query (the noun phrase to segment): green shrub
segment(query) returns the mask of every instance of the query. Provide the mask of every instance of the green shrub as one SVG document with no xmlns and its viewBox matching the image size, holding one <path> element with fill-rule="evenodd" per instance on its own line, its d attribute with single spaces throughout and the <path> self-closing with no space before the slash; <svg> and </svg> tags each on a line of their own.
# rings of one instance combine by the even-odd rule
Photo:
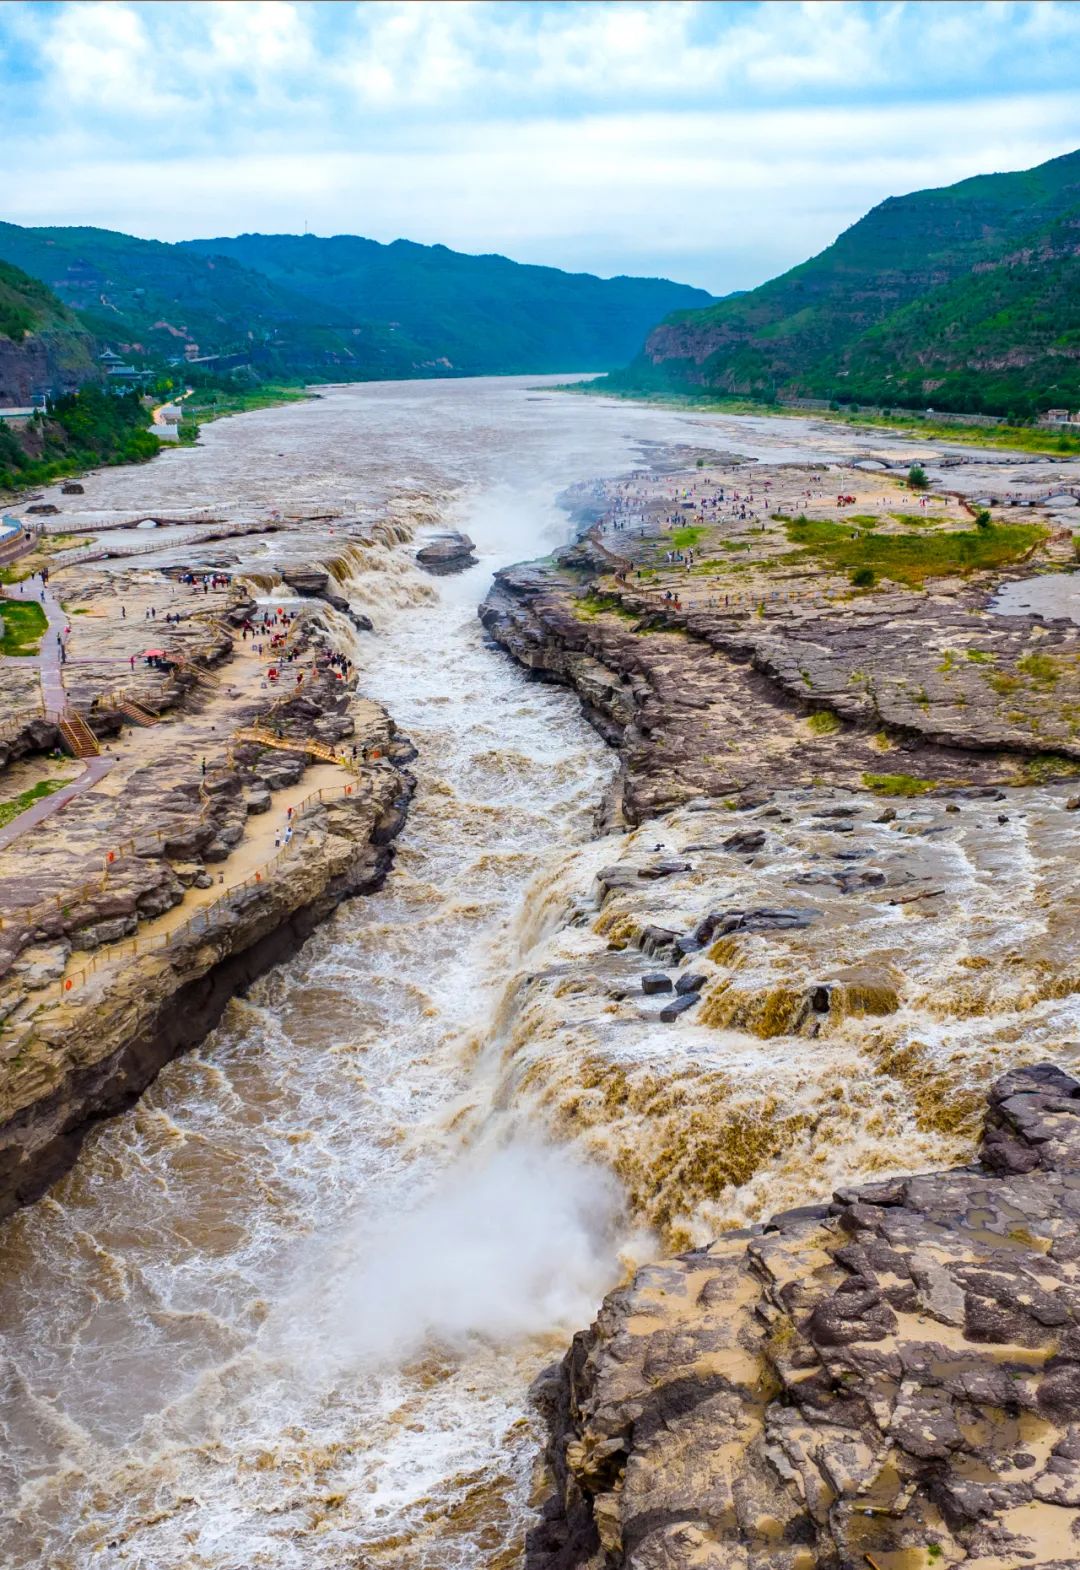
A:
<svg viewBox="0 0 1080 1570">
<path fill-rule="evenodd" d="M 929 482 L 924 469 L 919 465 L 915 464 L 910 467 L 907 477 L 907 483 L 910 489 L 918 491 L 927 490 Z"/>
<path fill-rule="evenodd" d="M 852 585 L 858 588 L 868 588 L 873 586 L 876 580 L 874 570 L 868 566 L 861 566 L 852 571 L 850 578 Z"/>
</svg>

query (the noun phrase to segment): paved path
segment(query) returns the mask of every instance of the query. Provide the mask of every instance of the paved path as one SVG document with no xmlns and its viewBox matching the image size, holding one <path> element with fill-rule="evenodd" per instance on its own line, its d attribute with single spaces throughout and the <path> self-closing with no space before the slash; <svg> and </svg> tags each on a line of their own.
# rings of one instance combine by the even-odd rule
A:
<svg viewBox="0 0 1080 1570">
<path fill-rule="evenodd" d="M 35 802 L 0 831 L 0 851 L 4 850 L 19 837 L 65 807 L 72 800 L 95 786 L 113 767 L 116 759 L 110 756 L 99 756 L 86 760 L 83 773 L 76 779 L 56 792 Z"/>
<path fill-rule="evenodd" d="M 40 579 L 35 578 L 8 587 L 5 597 L 39 604 L 48 618 L 48 630 L 42 635 L 39 655 L 20 657 L 24 663 L 37 664 L 39 671 L 42 692 L 46 713 L 61 714 L 68 705 L 63 683 L 60 651 L 64 630 L 68 625 L 68 618 L 52 590 L 41 586 Z"/>
</svg>

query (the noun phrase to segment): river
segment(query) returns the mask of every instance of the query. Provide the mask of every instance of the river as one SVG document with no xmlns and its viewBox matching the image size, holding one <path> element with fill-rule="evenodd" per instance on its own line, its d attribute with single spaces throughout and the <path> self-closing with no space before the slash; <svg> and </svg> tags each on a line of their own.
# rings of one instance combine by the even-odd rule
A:
<svg viewBox="0 0 1080 1570">
<path fill-rule="evenodd" d="M 535 684 L 485 641 L 475 611 L 497 566 L 547 553 L 571 532 L 558 496 L 570 484 L 639 467 L 650 443 L 708 447 L 785 460 L 870 452 L 897 440 L 796 419 L 721 419 L 557 394 L 540 377 L 326 388 L 322 398 L 208 426 L 197 449 L 90 476 L 71 526 L 90 533 L 95 521 L 209 514 L 252 521 L 279 512 L 416 519 L 469 531 L 480 563 L 462 576 L 432 581 L 411 565 L 412 547 L 379 547 L 347 588 L 378 628 L 356 644 L 362 689 L 382 702 L 418 747 L 416 798 L 385 889 L 340 909 L 295 959 L 260 981 L 198 1050 L 168 1066 L 134 1111 L 97 1129 L 70 1175 L 1 1235 L 0 1562 L 13 1567 L 276 1570 L 494 1570 L 517 1563 L 539 1436 L 525 1391 L 641 1248 L 608 1175 L 555 1143 L 499 1070 L 518 978 L 572 952 L 566 914 L 613 852 L 594 829 L 615 765 L 567 692 Z M 275 535 L 254 549 L 272 567 Z"/>
<path fill-rule="evenodd" d="M 261 981 L 199 1050 L 170 1065 L 135 1110 L 92 1134 L 74 1171 L 41 1202 L 9 1223 L 0 1242 L 3 1350 L 0 1560 L 13 1566 L 274 1567 L 495 1567 L 516 1558 L 538 1438 L 525 1390 L 618 1276 L 626 1236 L 611 1181 L 555 1148 L 496 1100 L 498 1045 L 516 975 L 557 939 L 570 885 L 581 889 L 605 854 L 592 825 L 615 765 L 566 692 L 534 684 L 485 642 L 475 612 L 496 566 L 548 552 L 570 532 L 558 495 L 567 484 L 640 464 L 639 440 L 725 445 L 731 433 L 676 414 L 544 392 L 533 378 L 329 388 L 322 399 L 212 424 L 195 451 L 169 451 L 147 468 L 111 470 L 86 479 L 85 518 L 203 510 L 230 517 L 338 509 L 371 518 L 419 504 L 476 540 L 481 563 L 462 577 L 430 581 L 400 558 L 348 588 L 375 616 L 378 634 L 359 643 L 362 689 L 382 701 L 418 746 L 418 793 L 385 890 L 341 909 L 294 960 Z"/>
</svg>

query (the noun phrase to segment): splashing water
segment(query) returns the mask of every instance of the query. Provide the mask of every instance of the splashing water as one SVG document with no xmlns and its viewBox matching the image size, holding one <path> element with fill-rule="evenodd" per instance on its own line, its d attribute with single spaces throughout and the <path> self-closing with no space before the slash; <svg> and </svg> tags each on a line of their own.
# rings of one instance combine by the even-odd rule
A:
<svg viewBox="0 0 1080 1570">
<path fill-rule="evenodd" d="M 534 397 L 524 382 L 357 387 L 207 429 L 204 449 L 87 479 L 87 514 L 189 507 L 299 510 L 306 499 L 468 528 L 482 565 L 458 579 L 421 580 L 396 529 L 351 566 L 347 592 L 375 618 L 378 636 L 360 641 L 362 689 L 382 701 L 419 748 L 417 793 L 392 875 L 382 893 L 339 910 L 294 960 L 260 981 L 200 1049 L 167 1067 L 135 1111 L 92 1134 L 74 1172 L 0 1237 L 0 1321 L 3 1325 L 0 1561 L 13 1566 L 314 1567 L 354 1563 L 447 1569 L 505 1564 L 520 1542 L 536 1436 L 526 1386 L 616 1278 L 624 1228 L 610 1178 L 531 1137 L 496 1103 L 498 1045 L 519 971 L 539 961 L 567 900 L 560 891 L 591 832 L 614 763 L 565 692 L 534 684 L 486 646 L 474 612 L 494 565 L 549 551 L 568 531 L 555 497 L 570 482 L 634 465 L 636 434 L 684 436 L 680 416 Z"/>
</svg>

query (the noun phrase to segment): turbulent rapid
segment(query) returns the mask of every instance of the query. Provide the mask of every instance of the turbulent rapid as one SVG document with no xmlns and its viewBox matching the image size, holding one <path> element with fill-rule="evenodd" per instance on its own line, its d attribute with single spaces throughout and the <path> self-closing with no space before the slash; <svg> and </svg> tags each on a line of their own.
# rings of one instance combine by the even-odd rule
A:
<svg viewBox="0 0 1080 1570">
<path fill-rule="evenodd" d="M 632 928 L 640 903 L 597 917 L 595 874 L 621 857 L 651 856 L 653 835 L 597 837 L 598 816 L 616 766 L 569 691 L 535 683 L 486 641 L 475 612 L 496 567 L 548 553 L 571 533 L 559 496 L 571 486 L 634 469 L 662 443 L 824 459 L 834 436 L 799 421 L 717 421 L 559 395 L 523 379 L 330 388 L 321 400 L 211 425 L 199 449 L 89 478 L 79 529 L 116 515 L 311 516 L 311 536 L 325 545 L 337 514 L 370 521 L 373 546 L 343 556 L 349 598 L 377 627 L 354 642 L 362 690 L 383 704 L 417 748 L 417 793 L 385 889 L 341 908 L 295 958 L 257 983 L 198 1050 L 169 1065 L 133 1111 L 96 1129 L 72 1173 L 0 1235 L 2 1562 L 14 1566 L 137 1566 L 157 1570 L 395 1566 L 395 1570 L 490 1570 L 518 1562 L 539 1439 L 526 1388 L 651 1240 L 637 1230 L 646 1222 L 687 1241 L 733 1214 L 726 1185 L 742 1180 L 724 1141 L 744 1144 L 762 1082 L 770 1089 L 776 1148 L 792 1154 L 759 1174 L 750 1210 L 794 1195 L 813 1161 L 815 1130 L 859 1068 L 861 1045 L 799 1047 L 831 1060 L 829 1085 L 815 1088 L 788 1050 L 734 1032 L 757 997 L 782 993 L 786 978 L 748 973 L 713 1035 L 698 1024 L 676 1039 L 631 1012 L 613 922 Z M 481 563 L 458 578 L 431 580 L 411 564 L 415 541 L 432 527 L 467 530 Z M 855 1160 L 873 1165 L 906 1127 L 876 1091 L 866 1093 Z M 711 856 L 724 825 L 690 817 L 673 825 L 680 854 Z M 847 1120 L 820 1185 L 845 1177 Z M 706 1205 L 696 1231 L 670 1195 L 675 1190 Z M 1047 1034 L 1061 1030 L 1071 997 L 1047 1001 Z M 659 890 L 656 920 L 696 916 Z M 722 871 L 704 862 L 693 887 L 719 889 Z M 711 1168 L 700 1167 L 698 1129 L 716 1146 Z M 885 936 L 913 925 L 900 903 Z M 939 1142 L 918 1147 L 927 1160 L 955 1154 Z M 264 547 L 267 584 L 275 567 L 273 534 Z M 763 873 L 754 899 L 779 901 Z M 646 1124 L 660 1128 L 651 1167 Z"/>
<path fill-rule="evenodd" d="M 433 589 L 391 542 L 357 565 L 348 592 L 375 617 L 379 636 L 357 643 L 363 689 L 384 703 L 419 749 L 417 796 L 385 891 L 341 909 L 295 959 L 257 984 L 199 1050 L 169 1066 L 133 1112 L 98 1129 L 68 1179 L 8 1225 L 0 1249 L 3 1368 L 0 1557 L 10 1565 L 303 1566 L 380 1563 L 447 1567 L 508 1562 L 519 1546 L 535 1443 L 525 1387 L 617 1277 L 626 1231 L 612 1179 L 555 1148 L 496 1101 L 499 1050 L 517 978 L 556 939 L 566 905 L 604 854 L 593 824 L 615 765 L 566 692 L 533 684 L 485 643 L 474 610 L 495 565 L 552 549 L 570 529 L 556 497 L 568 484 L 638 462 L 635 436 L 675 434 L 678 419 L 545 396 L 518 381 L 365 387 L 210 427 L 197 453 L 168 453 L 149 470 L 114 471 L 87 481 L 86 517 L 173 507 L 239 516 L 317 509 L 468 528 L 482 565 Z"/>
</svg>

